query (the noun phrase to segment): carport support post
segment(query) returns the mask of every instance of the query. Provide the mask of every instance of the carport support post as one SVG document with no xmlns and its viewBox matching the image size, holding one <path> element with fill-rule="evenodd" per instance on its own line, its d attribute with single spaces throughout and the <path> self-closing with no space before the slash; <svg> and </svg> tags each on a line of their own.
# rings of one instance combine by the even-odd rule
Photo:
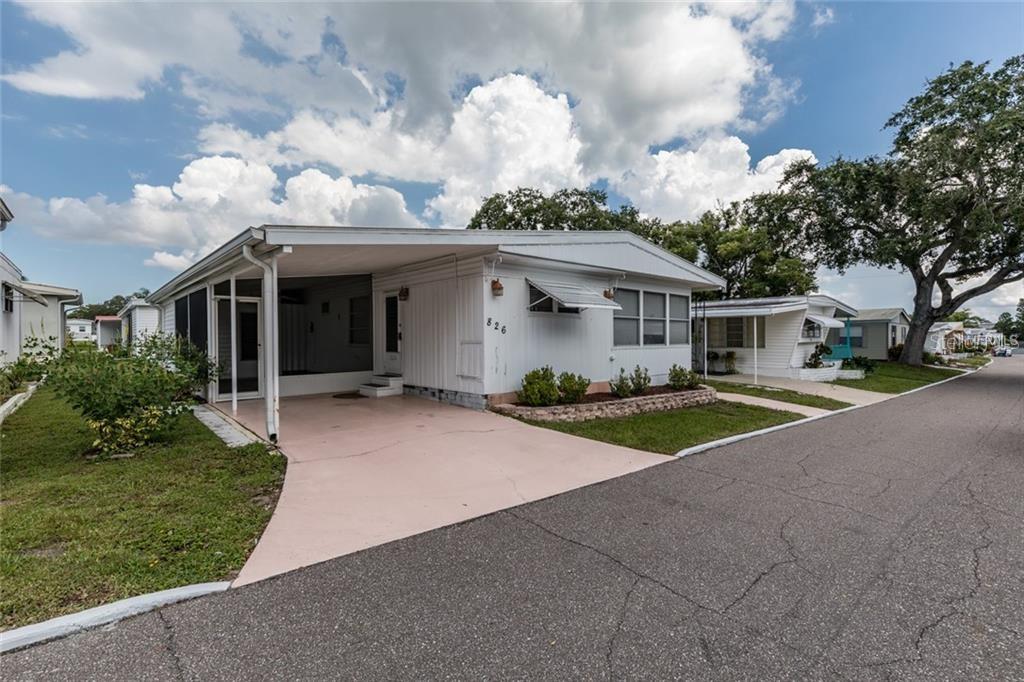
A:
<svg viewBox="0 0 1024 682">
<path fill-rule="evenodd" d="M 702 321 L 703 325 L 702 350 L 704 357 L 702 361 L 704 377 L 706 381 L 708 378 L 708 353 L 707 328 L 706 307 L 702 304 L 703 317 Z"/>
<path fill-rule="evenodd" d="M 277 415 L 274 409 L 276 387 L 275 364 L 272 359 L 276 353 L 273 343 L 275 337 L 272 326 L 276 309 L 276 293 L 273 288 L 274 284 L 271 267 L 253 255 L 251 245 L 242 245 L 242 254 L 244 258 L 261 269 L 263 274 L 262 281 L 262 299 L 264 330 L 264 351 L 262 360 L 264 369 L 264 400 L 266 411 L 266 429 L 268 439 L 274 443 L 277 439 Z"/>
<path fill-rule="evenodd" d="M 758 327 L 757 322 L 758 318 L 756 315 L 753 319 L 754 324 L 753 343 L 754 367 L 754 384 L 758 385 L 758 362 L 757 358 L 758 338 Z"/>
<path fill-rule="evenodd" d="M 237 409 L 238 405 L 237 396 L 237 373 L 238 369 L 237 356 L 237 331 L 236 324 L 237 320 L 236 285 L 236 277 L 233 272 L 230 277 L 230 308 L 231 364 L 232 411 L 233 415 L 237 417 Z"/>
</svg>

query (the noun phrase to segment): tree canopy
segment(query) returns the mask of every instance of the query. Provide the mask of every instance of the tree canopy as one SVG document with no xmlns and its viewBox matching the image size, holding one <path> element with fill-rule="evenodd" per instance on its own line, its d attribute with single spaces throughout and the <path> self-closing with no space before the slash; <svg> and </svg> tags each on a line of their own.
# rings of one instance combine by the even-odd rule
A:
<svg viewBox="0 0 1024 682">
<path fill-rule="evenodd" d="M 131 298 L 144 298 L 148 296 L 150 292 L 145 288 L 141 288 L 131 295 L 116 295 L 102 302 L 82 305 L 72 310 L 68 313 L 67 317 L 71 319 L 93 319 L 99 315 L 116 315 L 128 302 Z"/>
<path fill-rule="evenodd" d="M 913 98 L 885 124 L 894 134 L 892 148 L 886 156 L 858 160 L 838 159 L 822 168 L 802 161 L 788 169 L 783 188 L 792 199 L 789 216 L 802 227 L 809 246 L 823 265 L 842 271 L 858 263 L 908 271 L 915 282 L 914 314 L 901 361 L 919 365 L 928 327 L 958 310 L 968 301 L 1024 276 L 1024 56 L 1009 59 L 999 68 L 991 71 L 986 64 L 964 63 L 928 82 L 922 94 Z"/>
<path fill-rule="evenodd" d="M 962 322 L 965 328 L 975 328 L 979 327 L 983 324 L 988 324 L 990 321 L 973 313 L 968 309 L 963 309 L 955 312 L 945 317 L 942 321 L 955 322 Z"/>
</svg>

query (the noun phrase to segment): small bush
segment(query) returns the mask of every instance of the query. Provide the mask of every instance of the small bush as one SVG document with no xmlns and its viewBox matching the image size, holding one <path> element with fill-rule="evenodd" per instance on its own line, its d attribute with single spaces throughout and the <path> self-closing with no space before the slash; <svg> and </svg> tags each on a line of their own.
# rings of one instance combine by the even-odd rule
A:
<svg viewBox="0 0 1024 682">
<path fill-rule="evenodd" d="M 842 369 L 862 369 L 867 375 L 874 371 L 877 364 L 875 360 L 862 356 L 854 356 L 854 357 L 842 360 Z"/>
<path fill-rule="evenodd" d="M 558 378 L 558 391 L 560 395 L 561 402 L 574 404 L 581 402 L 586 394 L 591 382 L 589 379 L 581 375 L 566 372 L 562 372 Z"/>
<path fill-rule="evenodd" d="M 895 345 L 888 348 L 887 353 L 888 359 L 893 362 L 898 361 L 903 352 L 904 344 L 900 343 Z"/>
<path fill-rule="evenodd" d="M 736 363 L 737 356 L 735 352 L 730 350 L 725 352 L 724 357 L 725 372 L 728 374 L 737 374 Z"/>
<path fill-rule="evenodd" d="M 925 364 L 937 365 L 944 366 L 948 364 L 946 359 L 939 355 L 925 351 L 922 355 L 922 362 Z"/>
<path fill-rule="evenodd" d="M 827 345 L 823 343 L 819 343 L 806 361 L 804 365 L 805 368 L 813 369 L 825 367 L 824 366 L 823 356 L 830 354 L 831 348 Z"/>
<path fill-rule="evenodd" d="M 651 386 L 651 380 L 648 370 L 637 365 L 632 373 L 630 377 L 630 382 L 632 395 L 637 396 L 641 395 Z"/>
<path fill-rule="evenodd" d="M 700 387 L 700 376 L 695 372 L 691 371 L 676 364 L 673 364 L 668 373 L 668 385 L 675 390 L 692 390 Z"/>
<path fill-rule="evenodd" d="M 203 387 L 212 374 L 203 374 L 196 370 L 197 366 L 210 367 L 209 361 L 198 361 L 198 355 L 206 355 L 187 342 L 163 334 L 154 336 L 151 354 L 138 353 L 122 356 L 70 346 L 52 367 L 48 379 L 55 391 L 84 416 L 97 436 L 94 447 L 107 454 L 139 446 L 149 441 L 171 423 L 174 417 L 188 409 L 194 394 Z"/>
<path fill-rule="evenodd" d="M 609 382 L 610 390 L 612 394 L 620 398 L 626 398 L 632 396 L 632 384 L 630 376 L 626 374 L 624 368 L 620 368 L 620 371 L 617 377 L 613 377 Z"/>
<path fill-rule="evenodd" d="M 519 402 L 525 405 L 538 407 L 543 406 L 550 406 L 556 404 L 559 399 L 559 391 L 554 372 L 550 365 L 529 371 L 523 378 L 521 388 L 517 395 Z"/>
</svg>

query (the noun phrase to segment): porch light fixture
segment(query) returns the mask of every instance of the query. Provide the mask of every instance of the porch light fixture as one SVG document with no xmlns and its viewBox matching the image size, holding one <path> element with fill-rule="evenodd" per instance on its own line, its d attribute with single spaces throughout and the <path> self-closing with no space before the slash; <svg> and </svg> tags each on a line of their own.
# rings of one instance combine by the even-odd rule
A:
<svg viewBox="0 0 1024 682">
<path fill-rule="evenodd" d="M 610 300 L 614 300 L 614 297 L 615 293 L 613 289 L 609 288 L 604 290 L 603 294 L 605 298 Z"/>
<path fill-rule="evenodd" d="M 409 288 L 404 286 L 399 289 L 398 296 L 399 301 L 407 301 L 409 297 Z"/>
<path fill-rule="evenodd" d="M 500 279 L 496 278 L 491 280 L 491 289 L 493 296 L 498 297 L 502 296 L 504 292 L 504 287 Z"/>
</svg>

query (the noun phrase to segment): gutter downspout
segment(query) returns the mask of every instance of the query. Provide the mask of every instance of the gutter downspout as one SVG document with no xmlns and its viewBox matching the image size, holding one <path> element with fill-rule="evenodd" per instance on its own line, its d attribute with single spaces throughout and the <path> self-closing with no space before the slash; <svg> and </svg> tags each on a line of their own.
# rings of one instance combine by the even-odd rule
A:
<svg viewBox="0 0 1024 682">
<path fill-rule="evenodd" d="M 253 255 L 251 245 L 242 245 L 242 255 L 245 259 L 261 269 L 263 273 L 263 288 L 264 356 L 263 360 L 265 381 L 265 392 L 264 399 L 266 410 L 265 418 L 267 434 L 269 440 L 276 443 L 278 435 L 277 423 L 278 413 L 275 408 L 277 391 L 276 365 L 273 360 L 276 353 L 276 336 L 272 327 L 274 323 L 274 311 L 276 307 L 276 293 L 274 289 L 274 269 L 269 265 Z M 276 257 L 272 257 L 272 261 L 276 261 Z"/>
</svg>

